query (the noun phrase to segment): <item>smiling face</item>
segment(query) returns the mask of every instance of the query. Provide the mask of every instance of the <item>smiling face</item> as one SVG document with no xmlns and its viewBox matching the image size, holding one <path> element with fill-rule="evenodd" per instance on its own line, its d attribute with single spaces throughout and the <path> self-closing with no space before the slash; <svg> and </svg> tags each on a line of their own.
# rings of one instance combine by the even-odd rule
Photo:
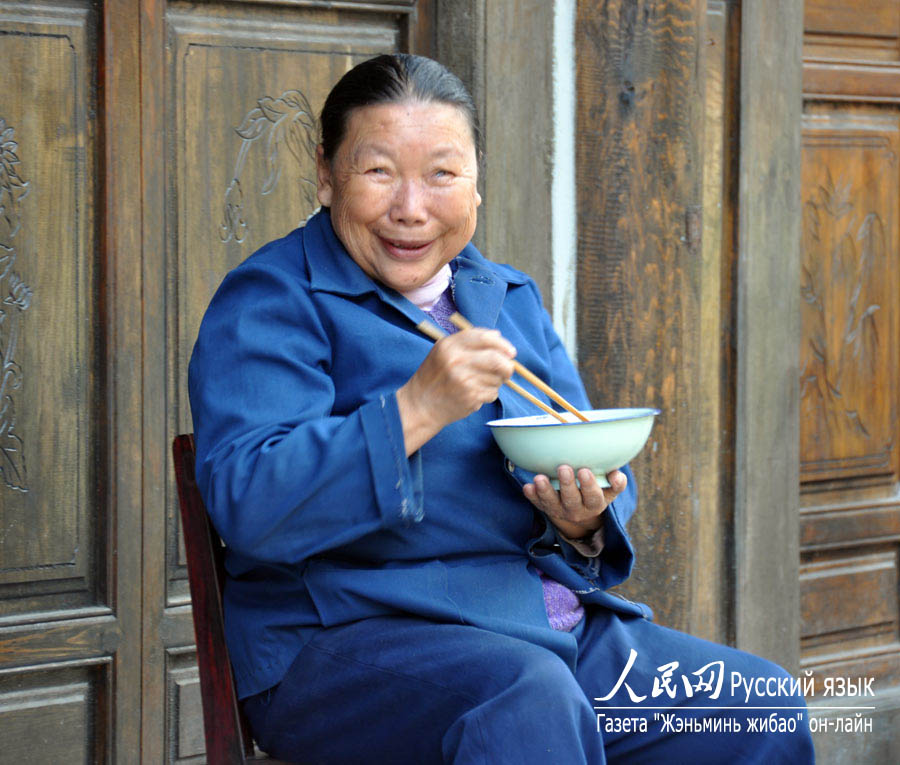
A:
<svg viewBox="0 0 900 765">
<path fill-rule="evenodd" d="M 471 128 L 464 113 L 456 106 L 434 102 L 405 101 L 357 108 L 350 114 L 344 137 L 331 162 L 325 159 L 320 145 L 317 155 L 319 203 L 330 208 L 332 226 L 350 255 L 367 275 L 403 293 L 422 285 L 462 250 L 474 234 L 480 197 L 477 192 L 477 161 Z"/>
</svg>

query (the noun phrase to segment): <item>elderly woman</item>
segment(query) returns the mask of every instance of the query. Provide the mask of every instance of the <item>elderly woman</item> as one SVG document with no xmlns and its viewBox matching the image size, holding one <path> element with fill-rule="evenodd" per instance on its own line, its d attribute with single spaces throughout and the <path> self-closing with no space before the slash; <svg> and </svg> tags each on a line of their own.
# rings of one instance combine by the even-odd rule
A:
<svg viewBox="0 0 900 765">
<path fill-rule="evenodd" d="M 558 492 L 544 475 L 526 476 L 504 460 L 485 424 L 495 418 L 534 413 L 504 386 L 516 357 L 579 407 L 590 407 L 582 385 L 553 328 L 533 280 L 511 267 L 488 262 L 469 242 L 476 227 L 478 142 L 474 104 L 458 79 L 436 62 L 411 55 L 378 56 L 355 67 L 334 87 L 323 108 L 317 158 L 319 211 L 301 228 L 259 250 L 226 277 L 206 313 L 190 366 L 190 392 L 197 442 L 197 478 L 210 513 L 227 546 L 226 631 L 239 694 L 261 748 L 279 758 L 312 762 L 462 763 L 733 762 L 803 763 L 813 758 L 802 698 L 766 695 L 788 679 L 783 670 L 761 659 L 657 626 L 646 608 L 607 591 L 630 573 L 633 555 L 624 525 L 635 509 L 635 483 L 627 467 L 610 475 L 604 491 L 589 471 L 560 465 Z M 428 315 L 449 334 L 435 344 L 415 328 Z M 760 706 L 779 707 L 777 724 L 760 733 L 751 718 L 770 719 Z M 479 328 L 456 333 L 447 317 L 457 309 Z"/>
</svg>

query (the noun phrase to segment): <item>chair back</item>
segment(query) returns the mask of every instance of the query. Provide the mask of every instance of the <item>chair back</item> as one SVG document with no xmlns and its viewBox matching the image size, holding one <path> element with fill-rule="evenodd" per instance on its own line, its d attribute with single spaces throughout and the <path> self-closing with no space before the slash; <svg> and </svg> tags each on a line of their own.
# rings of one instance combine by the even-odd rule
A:
<svg viewBox="0 0 900 765">
<path fill-rule="evenodd" d="M 183 533 L 187 557 L 204 721 L 207 762 L 211 765 L 242 765 L 255 752 L 248 724 L 238 704 L 231 665 L 225 641 L 223 608 L 224 566 L 224 547 L 208 516 L 195 479 L 195 450 L 193 434 L 178 435 L 173 441 L 173 456 L 181 513 Z"/>
</svg>

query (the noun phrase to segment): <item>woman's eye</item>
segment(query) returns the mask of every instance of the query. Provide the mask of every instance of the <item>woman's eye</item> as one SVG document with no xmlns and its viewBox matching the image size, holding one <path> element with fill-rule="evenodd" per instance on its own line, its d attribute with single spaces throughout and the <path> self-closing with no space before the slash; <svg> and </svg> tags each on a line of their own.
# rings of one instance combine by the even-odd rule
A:
<svg viewBox="0 0 900 765">
<path fill-rule="evenodd" d="M 453 177 L 453 173 L 451 171 L 444 169 L 439 169 L 435 171 L 435 177 L 442 179 L 447 179 Z"/>
<path fill-rule="evenodd" d="M 387 172 L 386 168 L 382 167 L 374 167 L 367 170 L 367 173 L 371 174 L 382 175 L 386 174 Z"/>
</svg>

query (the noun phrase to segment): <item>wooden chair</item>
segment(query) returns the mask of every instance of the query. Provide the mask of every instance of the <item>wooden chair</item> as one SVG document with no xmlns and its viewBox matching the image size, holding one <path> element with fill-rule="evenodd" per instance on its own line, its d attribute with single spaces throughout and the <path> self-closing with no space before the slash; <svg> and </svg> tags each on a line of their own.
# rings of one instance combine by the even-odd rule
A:
<svg viewBox="0 0 900 765">
<path fill-rule="evenodd" d="M 248 723 L 238 703 L 231 665 L 225 641 L 222 597 L 225 578 L 224 563 L 224 547 L 208 516 L 195 480 L 195 451 L 193 434 L 178 435 L 173 442 L 174 463 L 188 564 L 202 701 L 207 760 L 210 765 L 237 765 L 254 759 L 254 746 Z"/>
</svg>

